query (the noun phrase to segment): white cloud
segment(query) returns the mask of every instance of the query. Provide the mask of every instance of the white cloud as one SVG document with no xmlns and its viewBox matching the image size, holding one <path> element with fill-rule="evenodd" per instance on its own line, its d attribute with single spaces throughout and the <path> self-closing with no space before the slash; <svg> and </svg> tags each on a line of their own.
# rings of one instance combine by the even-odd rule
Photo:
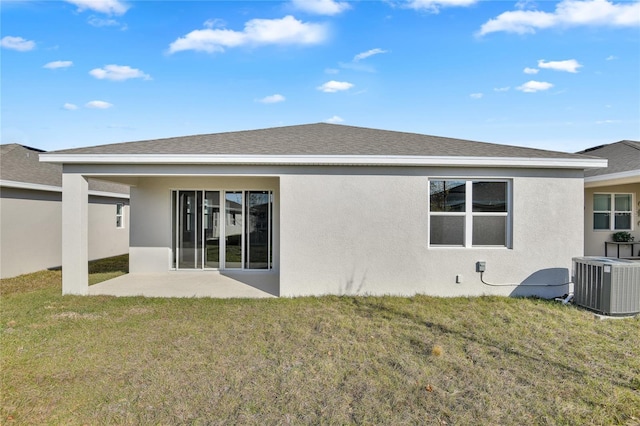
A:
<svg viewBox="0 0 640 426">
<path fill-rule="evenodd" d="M 504 12 L 497 17 L 484 23 L 478 33 L 480 36 L 494 32 L 502 31 L 522 34 L 533 33 L 537 30 L 560 26 L 564 27 L 577 26 L 597 26 L 630 27 L 640 25 L 640 2 L 635 1 L 627 3 L 616 3 L 606 0 L 563 0 L 557 4 L 554 12 L 546 12 L 535 10 L 521 10 Z"/>
<path fill-rule="evenodd" d="M 371 49 L 365 52 L 360 53 L 356 55 L 353 59 L 354 62 L 357 62 L 363 59 L 365 59 L 369 57 L 374 55 L 388 53 L 388 51 L 378 48 L 374 48 L 376 49 Z"/>
<path fill-rule="evenodd" d="M 532 93 L 540 91 L 544 91 L 550 89 L 554 85 L 547 82 L 542 82 L 531 80 L 516 88 L 518 90 L 528 93 Z"/>
<path fill-rule="evenodd" d="M 213 19 L 210 19 L 206 20 L 203 24 L 204 27 L 212 29 L 213 28 L 222 28 L 226 26 L 226 22 L 224 20 L 217 18 Z"/>
<path fill-rule="evenodd" d="M 577 73 L 579 68 L 583 66 L 576 61 L 577 60 L 571 59 L 570 60 L 558 61 L 553 61 L 545 62 L 545 60 L 538 60 L 538 67 L 546 69 L 550 69 L 558 71 L 563 71 L 573 73 Z"/>
<path fill-rule="evenodd" d="M 478 0 L 410 0 L 406 6 L 412 9 L 418 10 L 422 10 L 427 11 L 433 13 L 438 13 L 441 8 L 448 7 L 463 7 L 470 6 L 476 3 Z"/>
<path fill-rule="evenodd" d="M 291 3 L 296 9 L 311 13 L 323 15 L 336 15 L 351 8 L 351 6 L 346 2 L 339 2 L 332 0 L 292 0 Z"/>
<path fill-rule="evenodd" d="M 119 26 L 120 24 L 117 20 L 111 19 L 105 19 L 94 16 L 91 16 L 87 21 L 89 24 L 95 27 L 100 27 Z"/>
<path fill-rule="evenodd" d="M 332 68 L 328 68 L 323 71 L 327 74 L 338 74 L 340 71 L 337 69 Z"/>
<path fill-rule="evenodd" d="M 536 74 L 540 71 L 538 69 L 534 68 L 527 67 L 522 71 L 526 74 Z"/>
<path fill-rule="evenodd" d="M 122 81 L 134 78 L 141 78 L 145 80 L 149 80 L 152 78 L 140 70 L 126 66 L 111 64 L 112 65 L 107 65 L 103 68 L 95 68 L 88 73 L 98 79 L 105 79 L 115 81 Z"/>
<path fill-rule="evenodd" d="M 275 94 L 273 95 L 267 96 L 263 98 L 258 100 L 258 102 L 268 104 L 277 103 L 285 101 L 286 99 L 283 95 L 279 94 Z"/>
<path fill-rule="evenodd" d="M 597 124 L 615 124 L 620 123 L 623 121 L 621 120 L 612 120 L 608 119 L 610 120 L 602 120 L 594 122 Z"/>
<path fill-rule="evenodd" d="M 110 15 L 124 15 L 129 8 L 129 5 L 119 0 L 66 0 L 67 2 L 75 5 L 78 7 L 78 11 L 82 12 L 86 10 L 89 10 Z"/>
<path fill-rule="evenodd" d="M 62 108 L 66 110 L 77 110 L 78 108 L 78 106 L 74 104 L 70 103 L 65 103 Z"/>
<path fill-rule="evenodd" d="M 114 105 L 113 104 L 103 101 L 98 100 L 94 100 L 87 103 L 85 105 L 86 108 L 97 109 L 106 109 L 110 108 Z"/>
<path fill-rule="evenodd" d="M 344 122 L 345 120 L 342 118 L 336 115 L 333 116 L 324 120 L 327 123 L 335 124 Z"/>
<path fill-rule="evenodd" d="M 21 37 L 5 36 L 0 41 L 0 45 L 4 48 L 20 51 L 29 51 L 35 49 L 35 42 L 33 41 L 27 40 Z"/>
<path fill-rule="evenodd" d="M 470 96 L 472 99 L 480 99 L 484 96 L 483 93 L 474 93 L 470 94 Z"/>
<path fill-rule="evenodd" d="M 195 30 L 171 43 L 169 47 L 169 53 L 187 50 L 211 52 L 223 52 L 225 49 L 245 45 L 290 44 L 297 44 L 304 45 L 321 43 L 328 37 L 328 29 L 324 24 L 305 23 L 296 19 L 292 16 L 287 16 L 281 19 L 254 19 L 246 22 L 243 31 L 237 31 L 226 29 L 211 29 Z"/>
<path fill-rule="evenodd" d="M 607 57 L 606 60 L 609 61 L 618 59 L 619 58 L 613 55 L 611 55 Z"/>
<path fill-rule="evenodd" d="M 54 61 L 48 63 L 43 66 L 43 68 L 52 69 L 67 68 L 73 65 L 73 61 Z"/>
<path fill-rule="evenodd" d="M 510 90 L 510 87 L 508 86 L 506 87 L 496 88 L 492 89 L 496 92 L 506 92 Z"/>
<path fill-rule="evenodd" d="M 334 93 L 340 91 L 345 91 L 355 86 L 351 83 L 347 82 L 342 82 L 331 80 L 316 88 L 326 93 Z"/>
</svg>

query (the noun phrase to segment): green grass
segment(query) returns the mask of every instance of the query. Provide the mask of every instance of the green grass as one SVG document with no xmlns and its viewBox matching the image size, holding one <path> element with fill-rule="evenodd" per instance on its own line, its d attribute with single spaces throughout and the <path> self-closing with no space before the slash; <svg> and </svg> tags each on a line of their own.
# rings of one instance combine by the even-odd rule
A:
<svg viewBox="0 0 640 426">
<path fill-rule="evenodd" d="M 490 297 L 464 298 L 332 297 L 254 300 L 162 299 L 61 296 L 60 272 L 48 271 L 0 282 L 2 293 L 0 318 L 1 392 L 0 424 L 502 424 L 640 424 L 640 318 L 599 321 L 590 312 L 543 300 Z M 21 290 L 16 282 L 38 281 Z M 109 269 L 93 269 L 104 275 Z"/>
</svg>

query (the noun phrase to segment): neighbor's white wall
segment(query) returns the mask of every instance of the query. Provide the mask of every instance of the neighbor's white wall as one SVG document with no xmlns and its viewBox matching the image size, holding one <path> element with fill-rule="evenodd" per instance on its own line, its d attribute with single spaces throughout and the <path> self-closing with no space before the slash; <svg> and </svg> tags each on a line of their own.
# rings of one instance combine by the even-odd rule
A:
<svg viewBox="0 0 640 426">
<path fill-rule="evenodd" d="M 281 240 L 280 295 L 287 296 L 353 292 L 408 295 L 419 293 L 444 296 L 492 294 L 536 294 L 548 297 L 563 294 L 569 287 L 548 288 L 530 287 L 490 287 L 481 283 L 479 274 L 475 272 L 475 262 L 482 260 L 487 262 L 486 281 L 497 283 L 557 284 L 569 281 L 572 257 L 581 255 L 583 246 L 583 183 L 581 173 L 574 171 L 486 170 L 396 168 L 391 171 L 383 168 L 376 173 L 355 175 L 339 169 L 327 174 L 301 174 L 280 176 Z M 428 248 L 428 181 L 429 177 L 474 177 L 513 178 L 513 249 Z M 456 274 L 462 275 L 463 283 L 456 284 Z"/>
<path fill-rule="evenodd" d="M 61 265 L 61 193 L 34 191 L 9 188 L 2 188 L 2 196 L 0 200 L 0 278 L 6 278 L 49 268 Z"/>
<path fill-rule="evenodd" d="M 172 237 L 171 208 L 172 204 L 171 191 L 176 189 L 191 190 L 272 190 L 274 194 L 274 270 L 279 263 L 278 254 L 278 178 L 267 177 L 140 177 L 136 187 L 131 187 L 131 197 L 130 272 L 135 273 L 167 272 L 171 266 Z"/>
<path fill-rule="evenodd" d="M 640 183 L 631 184 L 589 188 L 585 189 L 585 199 L 584 218 L 585 246 L 584 251 L 586 256 L 604 256 L 604 241 L 612 241 L 611 235 L 618 231 L 605 230 L 593 230 L 593 193 L 632 193 L 634 204 L 632 223 L 633 229 L 630 233 L 635 237 L 635 241 L 640 241 L 640 227 L 638 224 L 639 219 L 637 210 L 640 206 L 638 205 L 640 193 Z M 621 257 L 627 257 L 631 254 L 629 246 L 621 246 L 620 251 Z M 617 256 L 617 248 L 613 245 L 609 245 L 608 250 L 609 257 L 613 257 Z M 636 245 L 634 255 L 638 255 L 638 245 Z"/>
<path fill-rule="evenodd" d="M 128 253 L 129 247 L 129 200 L 123 199 L 90 196 L 89 199 L 89 259 L 91 260 L 104 258 Z M 116 203 L 124 203 L 124 228 L 117 228 L 116 223 Z"/>
<path fill-rule="evenodd" d="M 6 278 L 59 266 L 62 264 L 62 213 L 61 192 L 39 191 L 3 187 L 1 191 L 0 206 L 0 278 Z M 117 229 L 115 222 L 115 202 L 129 202 L 126 200 L 91 196 L 88 208 L 89 224 L 89 244 L 88 255 L 90 260 L 128 253 L 128 221 L 125 229 Z M 128 220 L 128 206 L 125 206 L 125 220 Z"/>
</svg>

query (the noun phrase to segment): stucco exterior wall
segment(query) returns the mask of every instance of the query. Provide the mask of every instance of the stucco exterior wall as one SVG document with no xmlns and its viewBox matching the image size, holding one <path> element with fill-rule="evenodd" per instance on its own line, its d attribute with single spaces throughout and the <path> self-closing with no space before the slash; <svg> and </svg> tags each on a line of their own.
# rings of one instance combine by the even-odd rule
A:
<svg viewBox="0 0 640 426">
<path fill-rule="evenodd" d="M 203 176 L 197 167 L 189 168 L 194 176 L 137 177 L 131 192 L 131 220 L 130 271 L 134 273 L 167 272 L 171 267 L 171 190 L 272 190 L 274 194 L 274 269 L 280 274 L 280 296 L 291 296 L 352 293 L 410 295 L 418 293 L 442 296 L 477 295 L 481 294 L 559 296 L 569 292 L 569 284 L 553 287 L 542 287 L 549 284 L 564 284 L 571 280 L 571 258 L 583 255 L 584 237 L 584 193 L 582 172 L 578 170 L 396 167 L 334 167 L 320 166 L 294 167 L 283 166 L 248 170 L 264 176 L 237 176 L 243 168 L 220 168 L 229 176 Z M 512 236 L 509 248 L 454 248 L 428 247 L 428 178 L 505 179 L 511 184 L 511 222 Z M 475 268 L 478 261 L 486 261 L 484 281 L 505 286 L 490 286 L 482 283 Z M 164 173 L 182 173 L 181 168 L 164 168 Z M 122 170 L 130 176 L 133 170 Z"/>
<path fill-rule="evenodd" d="M 629 232 L 635 237 L 635 241 L 640 241 L 640 230 L 638 213 L 640 198 L 640 183 L 631 184 L 586 188 L 585 191 L 585 206 L 584 210 L 585 238 L 585 255 L 590 256 L 604 256 L 604 241 L 612 241 L 612 234 L 618 231 L 606 230 L 593 230 L 593 195 L 596 193 L 633 193 L 633 211 L 632 224 L 633 230 Z M 632 254 L 629 246 L 621 246 L 620 251 L 620 257 L 628 257 Z M 608 246 L 608 257 L 617 257 L 617 248 L 613 245 Z M 638 253 L 638 246 L 636 244 L 634 256 L 640 256 Z"/>
<path fill-rule="evenodd" d="M 131 221 L 132 225 L 130 247 L 130 273 L 143 273 L 166 272 L 171 268 L 172 244 L 171 211 L 172 207 L 171 190 L 272 190 L 274 197 L 273 229 L 274 235 L 274 270 L 278 267 L 278 216 L 278 178 L 272 177 L 144 177 L 138 179 L 136 186 L 131 188 L 131 202 L 134 207 L 131 211 Z"/>
<path fill-rule="evenodd" d="M 568 285 L 553 288 L 514 286 L 493 287 L 481 283 L 479 273 L 475 272 L 476 261 L 486 261 L 485 281 L 497 284 L 561 284 L 571 281 L 571 257 L 583 255 L 583 183 L 581 173 L 574 171 L 535 170 L 443 169 L 396 168 L 374 170 L 366 174 L 347 174 L 347 170 L 335 170 L 320 174 L 302 174 L 281 176 L 280 183 L 281 234 L 280 295 L 287 296 L 338 293 L 396 294 L 407 295 L 418 293 L 443 296 L 494 294 L 511 295 L 537 294 L 546 298 L 568 292 Z M 428 215 L 427 206 L 429 177 L 476 178 L 506 178 L 512 180 L 512 248 L 441 248 L 428 246 Z M 462 283 L 456 283 L 456 275 L 461 275 Z"/>
<path fill-rule="evenodd" d="M 129 247 L 129 233 L 130 229 L 129 215 L 130 211 L 129 204 L 129 200 L 93 196 L 89 196 L 88 222 L 89 234 L 88 239 L 89 249 L 89 260 L 99 259 L 122 254 L 128 253 Z M 121 228 L 116 227 L 116 203 L 124 203 L 124 226 Z"/>
<path fill-rule="evenodd" d="M 62 221 L 61 192 L 39 191 L 3 187 L 1 191 L 0 206 L 0 278 L 6 278 L 59 266 L 63 263 L 61 257 L 62 237 L 61 225 Z M 92 197 L 89 206 L 89 259 L 97 259 L 127 253 L 128 249 L 128 200 L 114 199 L 106 199 L 102 197 Z M 125 229 L 116 229 L 115 220 L 116 202 L 125 202 Z"/>
</svg>

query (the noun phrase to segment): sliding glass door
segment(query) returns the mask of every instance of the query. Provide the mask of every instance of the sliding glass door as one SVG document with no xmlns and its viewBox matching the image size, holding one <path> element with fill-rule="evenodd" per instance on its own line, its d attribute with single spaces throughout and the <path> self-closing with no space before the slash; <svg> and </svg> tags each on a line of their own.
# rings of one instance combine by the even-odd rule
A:
<svg viewBox="0 0 640 426">
<path fill-rule="evenodd" d="M 178 190 L 172 192 L 173 256 L 173 267 L 178 269 L 272 269 L 272 211 L 273 197 L 271 191 L 224 191 Z"/>
</svg>

